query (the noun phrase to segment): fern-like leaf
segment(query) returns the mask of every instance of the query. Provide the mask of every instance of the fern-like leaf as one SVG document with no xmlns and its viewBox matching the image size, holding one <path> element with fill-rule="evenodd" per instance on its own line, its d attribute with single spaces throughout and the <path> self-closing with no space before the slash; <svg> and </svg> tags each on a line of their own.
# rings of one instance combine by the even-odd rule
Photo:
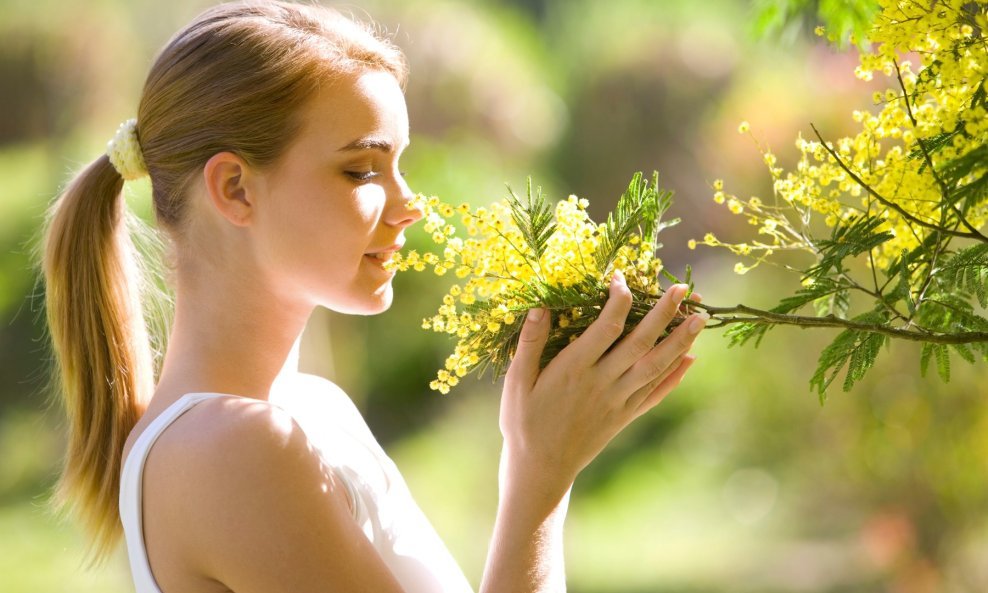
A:
<svg viewBox="0 0 988 593">
<path fill-rule="evenodd" d="M 937 370 L 942 380 L 946 383 L 950 381 L 950 361 L 948 348 L 944 345 L 938 344 L 934 346 L 934 352 L 937 364 Z"/>
<path fill-rule="evenodd" d="M 540 259 L 545 252 L 549 239 L 555 230 L 555 223 L 552 210 L 542 193 L 542 188 L 538 187 L 533 193 L 532 180 L 529 176 L 527 188 L 527 201 L 523 204 L 516 194 L 508 187 L 509 196 L 508 203 L 511 210 L 512 219 L 533 252 L 536 260 Z"/>
<path fill-rule="evenodd" d="M 843 386 L 843 391 L 849 391 L 865 374 L 873 365 L 882 346 L 886 343 L 887 337 L 881 334 L 855 330 L 845 330 L 838 335 L 833 342 L 822 351 L 818 363 L 818 367 L 810 382 L 811 387 L 816 387 L 821 403 L 825 401 L 827 389 L 846 366 L 848 367 Z M 878 312 L 871 312 L 855 317 L 855 321 L 867 323 L 882 323 L 887 320 Z"/>
<path fill-rule="evenodd" d="M 608 269 L 622 246 L 628 244 L 632 235 L 637 232 L 642 239 L 654 249 L 658 249 L 657 236 L 660 231 L 679 222 L 678 219 L 662 223 L 661 216 L 672 204 L 672 192 L 658 190 L 658 172 L 654 173 L 651 185 L 639 171 L 633 177 L 627 189 L 618 202 L 613 212 L 608 215 L 596 254 L 596 261 L 599 271 Z"/>
<path fill-rule="evenodd" d="M 816 279 L 826 277 L 831 271 L 838 272 L 843 269 L 843 260 L 868 251 L 895 237 L 890 231 L 877 231 L 885 222 L 882 218 L 869 216 L 858 216 L 846 224 L 836 225 L 830 239 L 822 240 L 817 242 L 817 247 L 821 253 L 820 261 L 805 274 L 809 277 Z"/>
<path fill-rule="evenodd" d="M 959 290 L 975 296 L 982 307 L 988 306 L 988 244 L 981 243 L 971 247 L 960 250 L 942 264 L 938 270 L 939 281 L 947 289 Z"/>
</svg>

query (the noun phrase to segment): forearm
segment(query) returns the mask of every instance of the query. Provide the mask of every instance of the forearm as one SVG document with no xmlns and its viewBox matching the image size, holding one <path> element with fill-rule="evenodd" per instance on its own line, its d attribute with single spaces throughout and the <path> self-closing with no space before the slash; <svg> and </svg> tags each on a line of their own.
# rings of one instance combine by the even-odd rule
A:
<svg viewBox="0 0 988 593">
<path fill-rule="evenodd" d="M 569 501 L 569 488 L 549 487 L 542 472 L 512 472 L 505 469 L 506 464 L 502 459 L 501 490 L 497 516 L 480 593 L 558 593 L 566 590 L 563 545 L 563 529 Z"/>
</svg>

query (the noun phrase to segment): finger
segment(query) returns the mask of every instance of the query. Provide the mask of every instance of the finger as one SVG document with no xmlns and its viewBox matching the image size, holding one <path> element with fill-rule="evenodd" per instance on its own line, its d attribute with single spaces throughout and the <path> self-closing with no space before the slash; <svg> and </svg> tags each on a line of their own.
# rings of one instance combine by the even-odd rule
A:
<svg viewBox="0 0 988 593">
<path fill-rule="evenodd" d="M 635 412 L 641 405 L 644 400 L 669 376 L 679 367 L 682 362 L 690 354 L 684 354 L 675 359 L 671 365 L 660 375 L 655 378 L 639 389 L 629 397 L 625 403 L 626 408 L 630 411 Z"/>
<path fill-rule="evenodd" d="M 684 299 L 681 305 L 680 310 L 685 316 L 693 312 L 696 308 L 692 305 L 701 303 L 703 298 L 701 294 L 694 291 L 688 298 Z"/>
<path fill-rule="evenodd" d="M 549 334 L 550 318 L 546 309 L 536 308 L 529 311 L 523 324 L 514 356 L 508 368 L 505 379 L 506 384 L 521 388 L 527 391 L 534 385 L 540 371 L 540 360 Z"/>
<path fill-rule="evenodd" d="M 596 363 L 600 358 L 613 344 L 623 334 L 627 317 L 632 305 L 632 295 L 623 276 L 619 271 L 615 271 L 609 287 L 609 296 L 598 318 L 588 326 L 581 336 L 566 348 L 564 352 L 569 356 L 574 357 L 580 363 L 588 366 Z"/>
<path fill-rule="evenodd" d="M 681 382 L 686 373 L 696 360 L 696 356 L 692 354 L 685 354 L 676 368 L 657 385 L 639 405 L 635 413 L 636 418 L 649 411 L 663 401 L 665 397 L 675 389 Z"/>
<path fill-rule="evenodd" d="M 708 318 L 704 312 L 693 314 L 682 323 L 667 337 L 646 355 L 632 365 L 617 382 L 616 386 L 619 392 L 632 394 L 650 382 L 666 373 L 669 368 L 673 368 L 677 359 L 688 352 L 697 336 L 703 328 Z"/>
<path fill-rule="evenodd" d="M 680 305 L 689 287 L 683 284 L 678 284 L 669 288 L 631 333 L 627 336 L 601 360 L 601 370 L 607 378 L 616 378 L 620 376 L 654 348 L 659 338 L 679 312 Z"/>
<path fill-rule="evenodd" d="M 693 292 L 681 302 L 679 309 L 679 313 L 684 316 L 686 316 L 698 310 L 697 305 L 702 302 L 702 295 L 696 292 Z"/>
</svg>

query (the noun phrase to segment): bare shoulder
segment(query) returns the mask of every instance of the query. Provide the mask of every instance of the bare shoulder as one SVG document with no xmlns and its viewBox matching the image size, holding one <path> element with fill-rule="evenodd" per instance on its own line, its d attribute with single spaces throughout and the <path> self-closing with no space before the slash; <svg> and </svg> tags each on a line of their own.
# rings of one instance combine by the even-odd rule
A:
<svg viewBox="0 0 988 593">
<path fill-rule="evenodd" d="M 360 582 L 372 583 L 380 591 L 398 591 L 392 577 L 351 516 L 345 492 L 290 413 L 268 403 L 241 398 L 217 398 L 198 403 L 164 433 L 149 456 L 145 479 L 145 534 L 153 570 L 158 579 L 153 536 L 161 535 L 160 565 L 184 565 L 187 571 L 220 582 L 234 591 L 323 591 L 328 583 L 338 583 L 345 590 L 365 590 Z M 161 482 L 157 490 L 149 481 Z M 365 574 L 353 572 L 362 566 Z"/>
</svg>

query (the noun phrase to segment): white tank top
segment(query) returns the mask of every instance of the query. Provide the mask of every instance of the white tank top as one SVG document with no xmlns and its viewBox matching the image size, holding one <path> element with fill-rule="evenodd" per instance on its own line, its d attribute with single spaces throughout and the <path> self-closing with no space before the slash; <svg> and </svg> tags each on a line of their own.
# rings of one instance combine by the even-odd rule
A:
<svg viewBox="0 0 988 593">
<path fill-rule="evenodd" d="M 271 394 L 270 402 L 289 412 L 347 490 L 353 503 L 353 517 L 407 593 L 472 593 L 472 588 L 441 540 L 414 500 L 396 467 L 377 442 L 359 412 L 345 393 L 329 381 L 315 376 L 299 374 L 287 379 L 280 379 Z M 122 467 L 119 505 L 131 571 L 137 593 L 162 593 L 154 580 L 144 544 L 142 517 L 142 480 L 144 464 L 152 445 L 164 430 L 183 413 L 205 399 L 242 396 L 216 393 L 189 393 L 184 395 L 154 419 L 138 438 Z"/>
</svg>

